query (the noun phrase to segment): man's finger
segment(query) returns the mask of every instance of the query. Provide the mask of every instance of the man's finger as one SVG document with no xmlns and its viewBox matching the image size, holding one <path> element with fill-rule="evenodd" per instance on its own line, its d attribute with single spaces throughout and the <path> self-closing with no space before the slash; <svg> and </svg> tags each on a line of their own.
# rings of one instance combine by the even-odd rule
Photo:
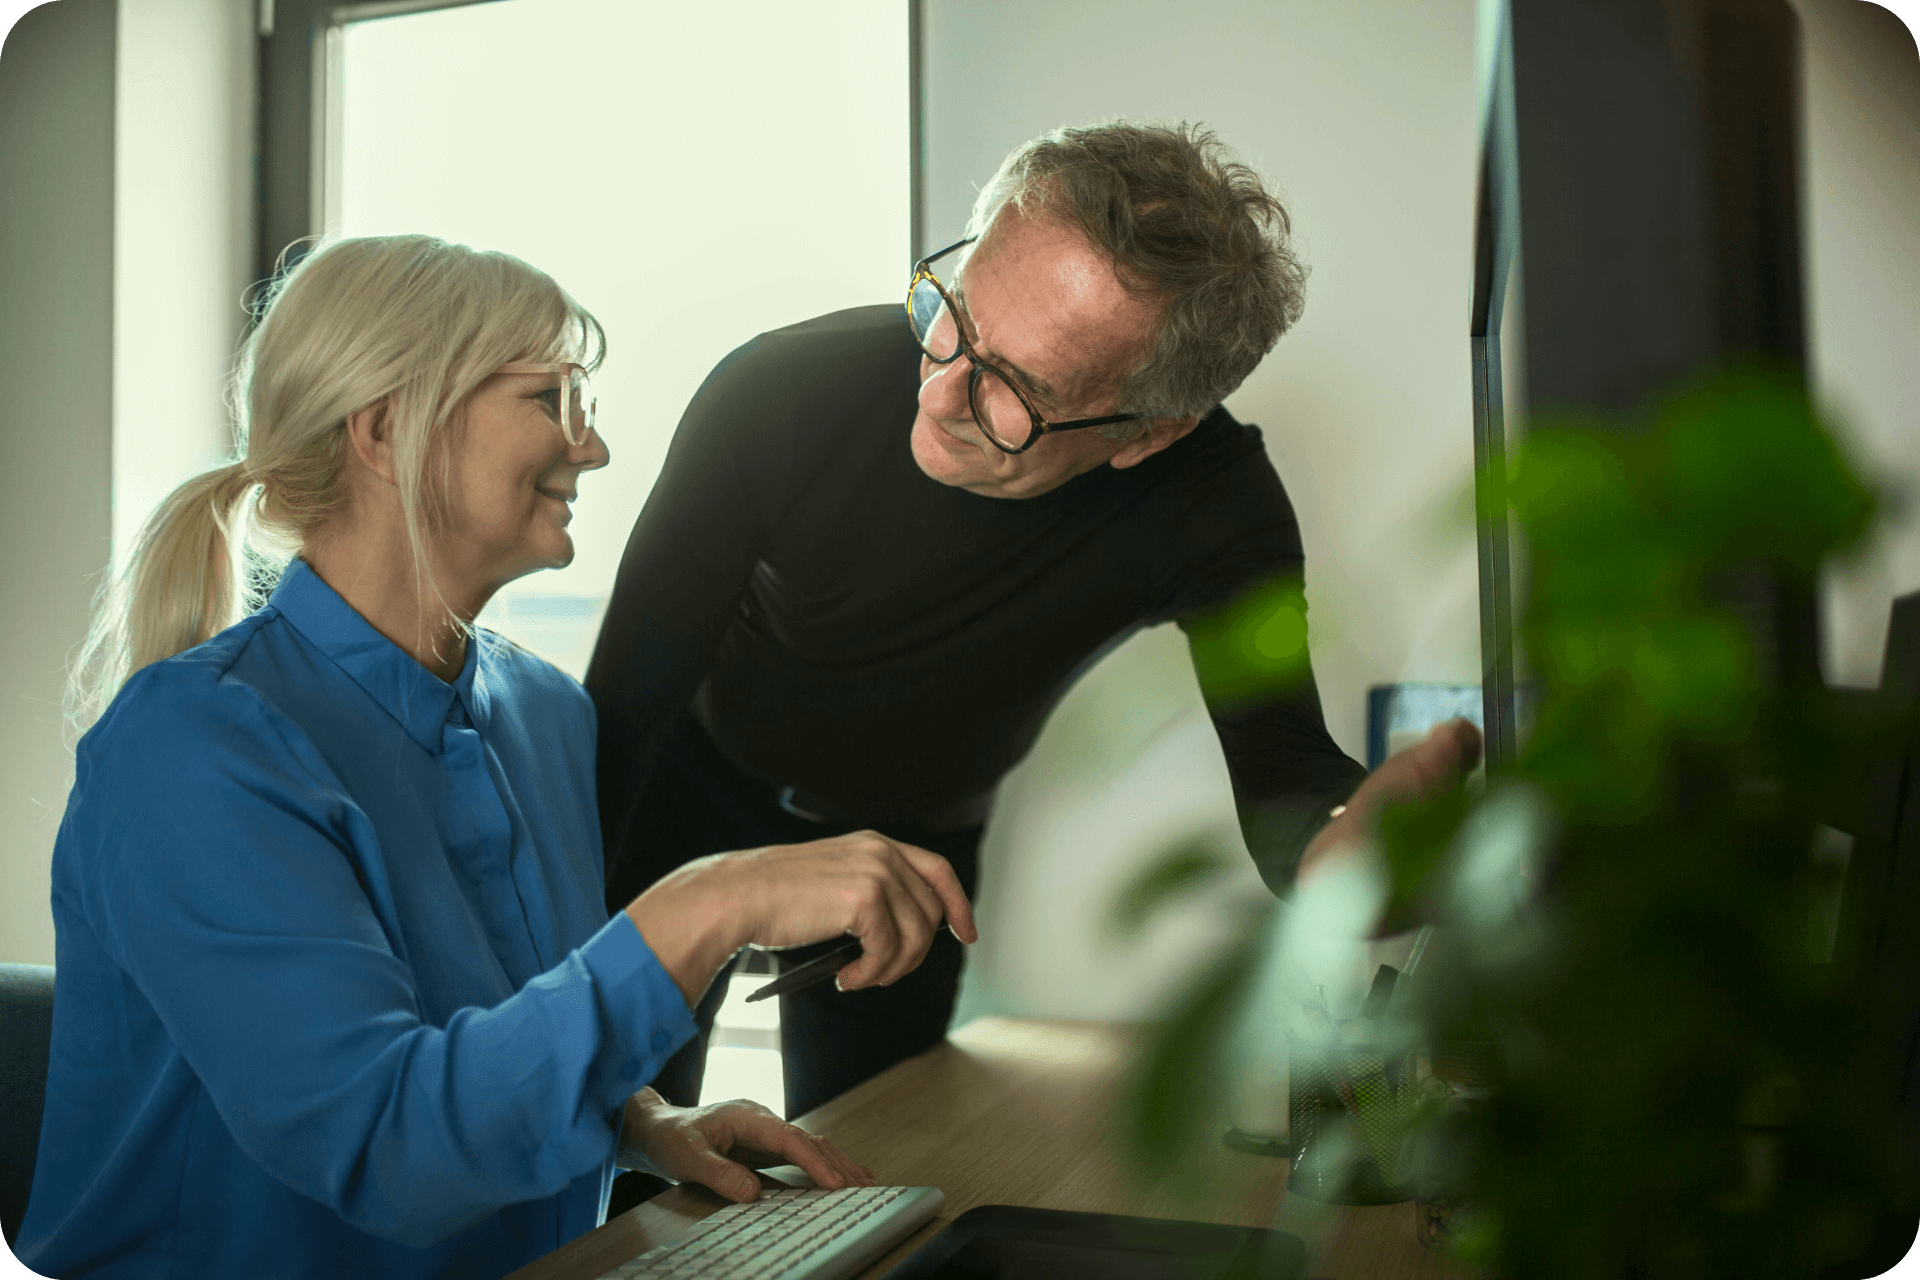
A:
<svg viewBox="0 0 1920 1280">
<path fill-rule="evenodd" d="M 1461 767 L 1463 771 L 1471 770 L 1479 761 L 1483 748 L 1483 736 L 1480 730 L 1469 720 L 1462 718 L 1456 721 L 1459 727 L 1456 736 L 1460 746 Z"/>
</svg>

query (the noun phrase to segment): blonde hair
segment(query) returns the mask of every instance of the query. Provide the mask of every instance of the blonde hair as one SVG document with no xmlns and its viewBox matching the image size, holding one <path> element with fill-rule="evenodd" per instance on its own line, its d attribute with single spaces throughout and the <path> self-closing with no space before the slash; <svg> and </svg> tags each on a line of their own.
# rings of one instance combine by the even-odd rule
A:
<svg viewBox="0 0 1920 1280">
<path fill-rule="evenodd" d="M 341 509 L 345 496 L 346 421 L 357 410 L 383 405 L 393 442 L 396 482 L 421 590 L 439 595 L 428 565 L 429 536 L 443 514 L 446 444 L 464 401 L 501 363 L 568 359 L 596 368 L 605 353 L 601 325 L 546 275 L 514 257 L 416 235 L 342 240 L 317 249 L 278 278 L 236 360 L 232 391 L 238 459 L 183 483 L 147 518 L 119 576 L 110 577 L 96 601 L 94 622 L 72 668 L 68 704 L 77 729 L 97 719 L 131 673 L 207 640 L 255 607 L 312 530 Z"/>
</svg>

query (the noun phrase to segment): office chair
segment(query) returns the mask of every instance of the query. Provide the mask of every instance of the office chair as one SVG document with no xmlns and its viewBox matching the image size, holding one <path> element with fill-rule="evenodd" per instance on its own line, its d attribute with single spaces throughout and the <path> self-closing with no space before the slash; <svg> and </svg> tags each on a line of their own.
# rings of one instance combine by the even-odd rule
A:
<svg viewBox="0 0 1920 1280">
<path fill-rule="evenodd" d="M 22 964 L 0 964 L 0 1230 L 10 1246 L 24 1217 L 35 1166 L 49 1062 L 55 971 L 52 967 Z"/>
</svg>

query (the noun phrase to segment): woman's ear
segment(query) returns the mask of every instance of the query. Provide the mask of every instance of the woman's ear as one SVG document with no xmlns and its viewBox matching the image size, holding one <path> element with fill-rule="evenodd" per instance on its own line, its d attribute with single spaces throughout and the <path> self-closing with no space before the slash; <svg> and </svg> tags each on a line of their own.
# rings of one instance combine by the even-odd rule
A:
<svg viewBox="0 0 1920 1280">
<path fill-rule="evenodd" d="M 346 428 L 353 456 L 361 466 L 384 483 L 396 488 L 389 401 L 384 399 L 353 413 L 347 420 Z"/>
</svg>

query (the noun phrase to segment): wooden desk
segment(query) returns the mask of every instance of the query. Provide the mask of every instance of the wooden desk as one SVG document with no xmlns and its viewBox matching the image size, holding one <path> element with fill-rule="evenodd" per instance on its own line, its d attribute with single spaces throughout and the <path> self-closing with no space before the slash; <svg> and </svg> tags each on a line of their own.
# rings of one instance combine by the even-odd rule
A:
<svg viewBox="0 0 1920 1280">
<path fill-rule="evenodd" d="M 1415 1238 L 1412 1204 L 1373 1208 L 1336 1208 L 1285 1196 L 1286 1163 L 1218 1148 L 1207 1153 L 1206 1174 L 1215 1180 L 1213 1193 L 1198 1199 L 1187 1185 L 1139 1186 L 1118 1163 L 1109 1137 L 1115 1090 L 1138 1041 L 1138 1029 L 1114 1024 L 987 1018 L 954 1031 L 947 1044 L 909 1060 L 801 1118 L 804 1127 L 825 1134 L 885 1184 L 938 1186 L 947 1199 L 941 1216 L 862 1274 L 862 1280 L 879 1276 L 960 1214 L 980 1204 L 994 1203 L 1280 1227 L 1308 1239 L 1315 1280 L 1470 1280 L 1473 1272 L 1425 1250 Z M 515 1273 L 509 1280 L 591 1280 L 648 1248 L 677 1238 L 727 1202 L 703 1188 L 683 1184 L 658 1196 Z M 805 1185 L 805 1176 L 791 1167 L 771 1171 L 783 1181 Z"/>
</svg>

